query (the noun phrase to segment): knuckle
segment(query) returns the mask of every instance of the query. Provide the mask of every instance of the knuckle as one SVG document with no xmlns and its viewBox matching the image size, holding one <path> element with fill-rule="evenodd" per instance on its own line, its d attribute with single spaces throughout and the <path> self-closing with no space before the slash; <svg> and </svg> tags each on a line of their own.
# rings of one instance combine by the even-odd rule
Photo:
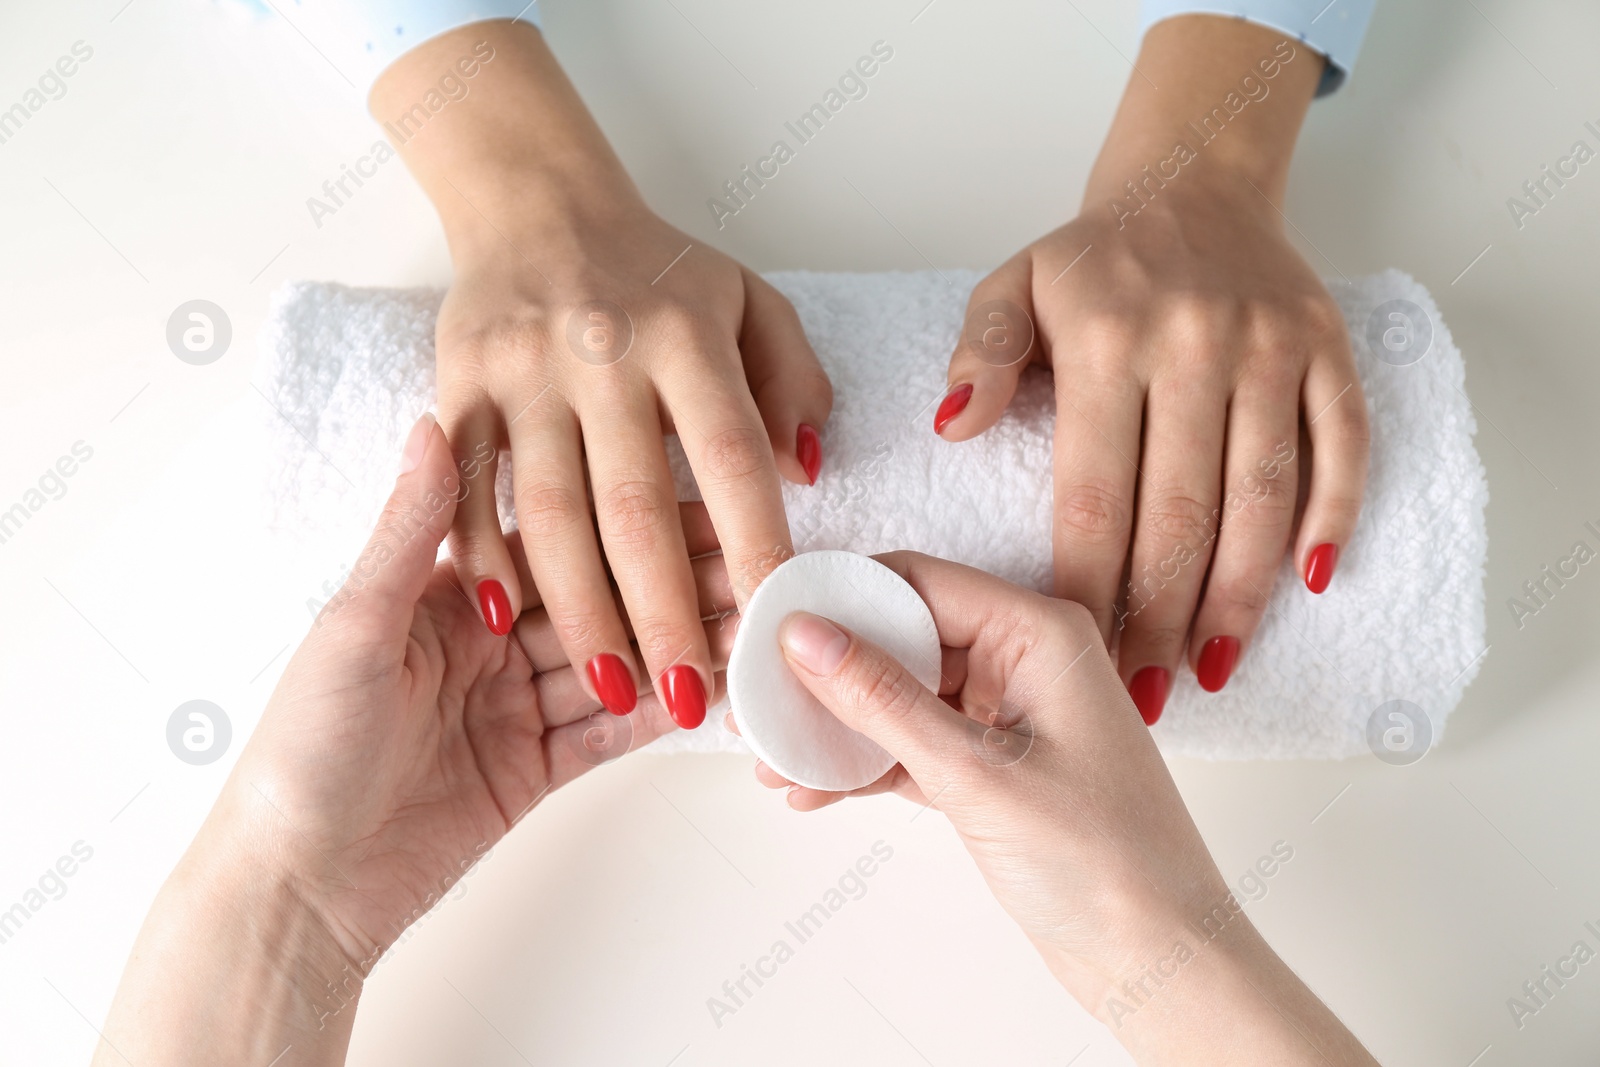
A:
<svg viewBox="0 0 1600 1067">
<path fill-rule="evenodd" d="M 667 503 L 659 486 L 648 480 L 626 480 L 609 486 L 601 492 L 595 503 L 603 531 L 621 544 L 640 544 L 652 542 L 662 534 L 669 515 Z"/>
<path fill-rule="evenodd" d="M 1081 639 L 1091 637 L 1098 641 L 1099 637 L 1098 624 L 1093 612 L 1086 606 L 1076 601 L 1062 600 L 1052 600 L 1048 609 L 1047 623 L 1059 634 L 1072 639 Z"/>
<path fill-rule="evenodd" d="M 693 662 L 703 654 L 695 653 L 697 642 L 694 635 L 677 620 L 661 614 L 652 613 L 644 615 L 632 614 L 634 636 L 642 658 L 646 664 L 668 665 L 682 661 Z"/>
<path fill-rule="evenodd" d="M 582 604 L 566 607 L 559 612 L 552 611 L 551 616 L 564 645 L 573 650 L 576 657 L 584 657 L 581 662 L 587 662 L 588 651 L 608 647 L 610 636 L 616 624 L 614 606 L 607 597 L 606 606 Z"/>
<path fill-rule="evenodd" d="M 1164 311 L 1163 318 L 1167 329 L 1179 337 L 1195 342 L 1210 342 L 1216 340 L 1233 319 L 1236 310 L 1229 299 L 1221 298 L 1198 292 L 1185 292 L 1175 298 Z"/>
<path fill-rule="evenodd" d="M 1119 369 L 1125 364 L 1128 352 L 1133 349 L 1137 339 L 1136 318 L 1115 308 L 1090 311 L 1077 326 L 1078 348 L 1089 365 L 1108 373 Z"/>
<path fill-rule="evenodd" d="M 714 479 L 729 480 L 753 475 L 770 461 L 769 445 L 765 432 L 753 426 L 739 425 L 719 431 L 707 439 L 704 450 L 704 465 L 708 474 Z"/>
<path fill-rule="evenodd" d="M 1056 505 L 1056 519 L 1064 534 L 1073 541 L 1093 545 L 1109 544 L 1124 538 L 1129 519 L 1129 507 L 1121 491 L 1109 482 L 1097 479 L 1088 479 L 1070 485 L 1058 494 Z"/>
<path fill-rule="evenodd" d="M 1141 524 L 1145 529 L 1166 541 L 1187 541 L 1198 536 L 1207 537 L 1212 531 L 1213 510 L 1201 501 L 1180 491 L 1168 491 L 1154 496 L 1145 509 Z"/>
<path fill-rule="evenodd" d="M 1264 584 L 1255 581 L 1243 574 L 1223 579 L 1208 586 L 1206 594 L 1206 606 L 1209 611 L 1216 611 L 1229 618 L 1260 613 L 1268 603 L 1267 594 L 1271 579 L 1270 575 L 1263 576 Z"/>
<path fill-rule="evenodd" d="M 557 483 L 528 485 L 516 494 L 519 528 L 537 537 L 547 537 L 567 530 L 585 515 L 585 510 L 576 493 L 568 486 Z"/>
<path fill-rule="evenodd" d="M 786 545 L 775 545 L 771 549 L 733 556 L 725 551 L 724 558 L 729 571 L 729 575 L 736 590 L 752 591 L 776 568 L 795 554 L 792 548 Z"/>
<path fill-rule="evenodd" d="M 887 655 L 864 655 L 858 643 L 852 642 L 855 646 L 845 666 L 847 679 L 845 696 L 854 706 L 867 709 L 876 716 L 893 721 L 908 719 L 917 704 L 921 687 L 900 665 Z"/>
<path fill-rule="evenodd" d="M 1136 632 L 1140 646 L 1158 658 L 1164 658 L 1182 647 L 1189 634 L 1189 619 L 1186 613 L 1183 622 L 1176 624 L 1169 620 L 1154 616 L 1140 616 L 1130 628 Z"/>
<path fill-rule="evenodd" d="M 1296 505 L 1296 494 L 1286 478 L 1265 478 L 1252 475 L 1242 486 L 1242 493 L 1231 502 L 1222 516 L 1222 527 L 1274 531 L 1287 528 L 1292 521 Z"/>
<path fill-rule="evenodd" d="M 1345 335 L 1345 323 L 1344 316 L 1332 299 L 1325 294 L 1319 293 L 1306 298 L 1298 309 L 1299 328 L 1314 337 L 1325 339 L 1343 339 Z"/>
</svg>

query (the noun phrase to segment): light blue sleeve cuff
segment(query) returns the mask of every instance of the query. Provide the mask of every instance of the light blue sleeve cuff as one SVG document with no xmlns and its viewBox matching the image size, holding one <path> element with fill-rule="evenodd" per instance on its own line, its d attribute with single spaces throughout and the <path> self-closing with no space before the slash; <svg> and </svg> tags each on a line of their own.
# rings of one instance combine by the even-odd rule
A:
<svg viewBox="0 0 1600 1067">
<path fill-rule="evenodd" d="M 516 19 L 539 26 L 538 3 L 527 0 L 298 0 L 293 4 L 271 5 L 322 53 L 338 72 L 365 95 L 382 71 L 403 55 L 432 38 L 471 23 L 495 19 Z"/>
<path fill-rule="evenodd" d="M 1316 94 L 1320 96 L 1333 92 L 1343 83 L 1359 52 L 1376 0 L 1226 0 L 1210 3 L 1196 3 L 1191 0 L 1141 0 L 1140 37 L 1155 23 L 1174 16 L 1188 14 L 1206 14 L 1244 19 L 1279 31 L 1325 56 L 1328 61 Z"/>
</svg>

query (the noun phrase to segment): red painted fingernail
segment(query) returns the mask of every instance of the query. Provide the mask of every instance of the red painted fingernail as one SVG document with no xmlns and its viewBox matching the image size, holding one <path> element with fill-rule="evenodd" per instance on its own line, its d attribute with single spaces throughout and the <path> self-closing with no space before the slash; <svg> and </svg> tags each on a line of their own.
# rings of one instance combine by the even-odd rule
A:
<svg viewBox="0 0 1600 1067">
<path fill-rule="evenodd" d="M 661 692 L 668 711 L 674 722 L 682 729 L 693 730 L 703 723 L 706 713 L 706 697 L 701 677 L 695 669 L 686 665 L 677 665 L 666 670 L 661 677 Z"/>
<path fill-rule="evenodd" d="M 512 628 L 512 618 L 510 601 L 503 586 L 498 580 L 487 579 L 480 582 L 477 588 L 478 599 L 484 620 L 489 630 L 497 636 L 505 636 Z"/>
<path fill-rule="evenodd" d="M 1146 725 L 1151 727 L 1159 720 L 1168 694 L 1169 684 L 1169 672 L 1163 668 L 1151 666 L 1141 669 L 1132 676 L 1128 685 L 1129 692 Z"/>
<path fill-rule="evenodd" d="M 587 672 L 601 702 L 614 715 L 626 715 L 634 709 L 637 701 L 636 688 L 631 674 L 622 660 L 614 654 L 602 653 L 592 658 L 587 665 Z"/>
<path fill-rule="evenodd" d="M 1308 589 L 1315 594 L 1321 594 L 1326 590 L 1331 580 L 1338 557 L 1339 551 L 1338 546 L 1332 543 L 1324 543 L 1314 548 L 1307 558 L 1305 580 Z"/>
<path fill-rule="evenodd" d="M 1201 652 L 1196 673 L 1200 686 L 1208 692 L 1215 693 L 1224 687 L 1236 665 L 1241 645 L 1239 639 L 1231 636 L 1217 636 L 1206 642 Z"/>
<path fill-rule="evenodd" d="M 941 434 L 944 428 L 965 409 L 973 393 L 973 385 L 964 384 L 951 389 L 941 402 L 935 414 L 934 429 L 936 434 Z"/>
<path fill-rule="evenodd" d="M 816 429 L 811 425 L 802 423 L 798 428 L 796 442 L 796 454 L 806 474 L 809 484 L 815 485 L 822 463 L 822 453 L 819 435 Z"/>
</svg>

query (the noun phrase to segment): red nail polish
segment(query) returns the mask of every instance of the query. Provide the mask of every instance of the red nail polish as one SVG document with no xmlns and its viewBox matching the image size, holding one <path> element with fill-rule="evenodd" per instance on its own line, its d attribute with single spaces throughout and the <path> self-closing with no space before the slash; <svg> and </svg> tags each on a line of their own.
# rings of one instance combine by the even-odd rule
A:
<svg viewBox="0 0 1600 1067">
<path fill-rule="evenodd" d="M 1132 676 L 1128 685 L 1129 692 L 1146 725 L 1151 727 L 1159 720 L 1168 694 L 1169 684 L 1169 672 L 1163 668 L 1151 666 L 1141 669 Z"/>
<path fill-rule="evenodd" d="M 614 715 L 626 715 L 634 709 L 637 701 L 636 688 L 631 674 L 622 660 L 614 654 L 602 653 L 592 658 L 587 665 L 587 672 L 601 702 Z"/>
<path fill-rule="evenodd" d="M 666 670 L 661 677 L 660 692 L 672 719 L 682 729 L 693 730 L 703 723 L 706 713 L 706 698 L 702 678 L 695 669 L 687 665 L 677 665 Z"/>
<path fill-rule="evenodd" d="M 935 414 L 934 429 L 936 434 L 941 434 L 944 428 L 965 409 L 973 393 L 973 385 L 964 383 L 950 390 L 940 404 Z"/>
<path fill-rule="evenodd" d="M 1224 687 L 1236 665 L 1241 646 L 1239 639 L 1231 636 L 1217 636 L 1206 642 L 1201 651 L 1196 672 L 1199 684 L 1205 691 L 1215 693 Z"/>
<path fill-rule="evenodd" d="M 1332 543 L 1323 543 L 1312 550 L 1307 559 L 1305 575 L 1305 581 L 1309 590 L 1315 594 L 1321 594 L 1326 590 L 1331 580 L 1338 557 L 1339 551 L 1338 546 Z"/>
<path fill-rule="evenodd" d="M 806 474 L 809 484 L 815 485 L 822 462 L 822 454 L 819 435 L 816 429 L 810 425 L 803 423 L 798 427 L 796 441 L 796 454 Z"/>
<path fill-rule="evenodd" d="M 503 586 L 498 580 L 486 579 L 478 583 L 477 592 L 482 615 L 489 630 L 497 636 L 505 636 L 513 626 L 510 601 Z"/>
</svg>

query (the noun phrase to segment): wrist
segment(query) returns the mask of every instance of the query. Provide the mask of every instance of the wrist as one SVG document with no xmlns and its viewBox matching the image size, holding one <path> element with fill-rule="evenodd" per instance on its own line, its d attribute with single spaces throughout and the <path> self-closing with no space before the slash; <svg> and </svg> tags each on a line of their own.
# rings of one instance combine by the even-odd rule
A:
<svg viewBox="0 0 1600 1067">
<path fill-rule="evenodd" d="M 110 1013 L 98 1064 L 123 1061 L 104 1052 L 108 1046 L 137 1063 L 270 1063 L 292 1044 L 298 1064 L 342 1064 L 364 975 L 307 895 L 305 881 L 289 872 L 293 860 L 279 843 L 219 816 L 221 803 L 160 891 L 141 930 Z"/>
<path fill-rule="evenodd" d="M 573 225 L 573 220 L 625 217 L 644 208 L 640 194 L 537 30 L 522 22 L 501 19 L 469 24 L 424 43 L 390 67 L 374 86 L 369 105 L 440 214 L 454 257 L 533 240 L 541 234 Z M 443 95 L 438 89 L 448 77 L 455 92 Z"/>
<path fill-rule="evenodd" d="M 1323 58 L 1304 45 L 1263 26 L 1238 19 L 1201 15 L 1167 19 L 1150 28 L 1106 142 L 1090 176 L 1085 203 L 1137 194 L 1156 197 L 1168 184 L 1197 185 L 1249 182 L 1276 203 L 1281 202 L 1296 138 L 1321 74 Z"/>
</svg>

